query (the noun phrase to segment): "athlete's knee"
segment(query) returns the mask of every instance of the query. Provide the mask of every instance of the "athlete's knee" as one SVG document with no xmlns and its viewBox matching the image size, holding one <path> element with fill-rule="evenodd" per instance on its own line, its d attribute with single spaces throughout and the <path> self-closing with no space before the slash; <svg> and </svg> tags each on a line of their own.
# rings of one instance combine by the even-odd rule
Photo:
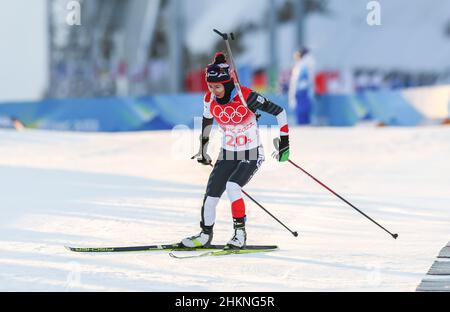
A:
<svg viewBox="0 0 450 312">
<path fill-rule="evenodd" d="M 242 198 L 241 187 L 240 185 L 235 182 L 228 181 L 226 184 L 226 190 L 229 198 L 231 202 L 233 202 L 241 198 Z"/>
<path fill-rule="evenodd" d="M 206 188 L 205 196 L 210 197 L 215 197 L 220 198 L 225 191 L 226 188 L 225 181 L 218 181 L 216 178 L 212 183 L 208 183 L 207 190 Z"/>
</svg>

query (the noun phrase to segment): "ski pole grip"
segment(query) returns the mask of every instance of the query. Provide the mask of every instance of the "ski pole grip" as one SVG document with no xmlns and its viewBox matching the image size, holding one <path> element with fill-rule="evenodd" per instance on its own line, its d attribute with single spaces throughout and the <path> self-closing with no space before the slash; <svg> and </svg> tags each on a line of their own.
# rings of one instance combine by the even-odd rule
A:
<svg viewBox="0 0 450 312">
<path fill-rule="evenodd" d="M 222 40 L 226 40 L 224 41 L 228 40 L 228 35 L 225 33 L 226 34 L 222 33 L 216 29 L 214 29 L 212 30 L 224 39 Z"/>
</svg>

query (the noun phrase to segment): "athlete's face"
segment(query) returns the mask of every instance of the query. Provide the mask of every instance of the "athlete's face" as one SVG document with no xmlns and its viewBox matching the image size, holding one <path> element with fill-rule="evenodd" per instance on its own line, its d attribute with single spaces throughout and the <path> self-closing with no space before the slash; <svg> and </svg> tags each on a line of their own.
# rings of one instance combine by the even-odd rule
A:
<svg viewBox="0 0 450 312">
<path fill-rule="evenodd" d="M 218 83 L 208 83 L 208 87 L 209 91 L 213 93 L 217 98 L 221 98 L 224 97 L 225 93 L 225 89 L 223 85 L 224 84 Z"/>
</svg>

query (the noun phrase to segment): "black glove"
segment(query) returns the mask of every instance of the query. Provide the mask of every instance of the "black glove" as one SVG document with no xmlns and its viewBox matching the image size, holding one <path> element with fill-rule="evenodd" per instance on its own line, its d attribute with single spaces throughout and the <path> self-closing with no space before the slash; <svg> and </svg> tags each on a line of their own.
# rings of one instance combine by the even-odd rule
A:
<svg viewBox="0 0 450 312">
<path fill-rule="evenodd" d="M 277 153 L 274 153 L 274 155 L 280 162 L 284 162 L 289 160 L 289 137 L 288 135 L 284 135 L 279 138 L 274 139 L 274 145 L 277 150 Z"/>
<path fill-rule="evenodd" d="M 278 160 L 281 162 L 288 161 L 289 159 L 289 136 L 287 135 L 282 135 L 284 136 L 280 136 L 279 152 L 279 156 Z"/>
<path fill-rule="evenodd" d="M 199 152 L 195 155 L 190 158 L 192 159 L 197 158 L 197 160 L 200 164 L 207 165 L 211 165 L 212 161 L 211 157 L 207 154 L 207 147 L 209 143 L 209 138 L 203 138 L 201 135 L 200 138 L 200 145 Z"/>
</svg>

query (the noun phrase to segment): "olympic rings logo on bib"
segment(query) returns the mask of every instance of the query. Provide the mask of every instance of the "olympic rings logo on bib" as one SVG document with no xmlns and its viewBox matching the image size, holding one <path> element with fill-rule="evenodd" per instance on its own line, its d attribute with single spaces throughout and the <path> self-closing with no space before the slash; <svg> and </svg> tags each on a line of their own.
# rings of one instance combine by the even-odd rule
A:
<svg viewBox="0 0 450 312">
<path fill-rule="evenodd" d="M 226 124 L 231 122 L 235 124 L 237 124 L 241 123 L 244 119 L 248 112 L 247 108 L 246 108 L 242 105 L 241 105 L 236 108 L 235 108 L 231 106 L 227 106 L 223 108 L 221 106 L 217 105 L 213 108 L 213 114 L 221 123 Z"/>
</svg>

